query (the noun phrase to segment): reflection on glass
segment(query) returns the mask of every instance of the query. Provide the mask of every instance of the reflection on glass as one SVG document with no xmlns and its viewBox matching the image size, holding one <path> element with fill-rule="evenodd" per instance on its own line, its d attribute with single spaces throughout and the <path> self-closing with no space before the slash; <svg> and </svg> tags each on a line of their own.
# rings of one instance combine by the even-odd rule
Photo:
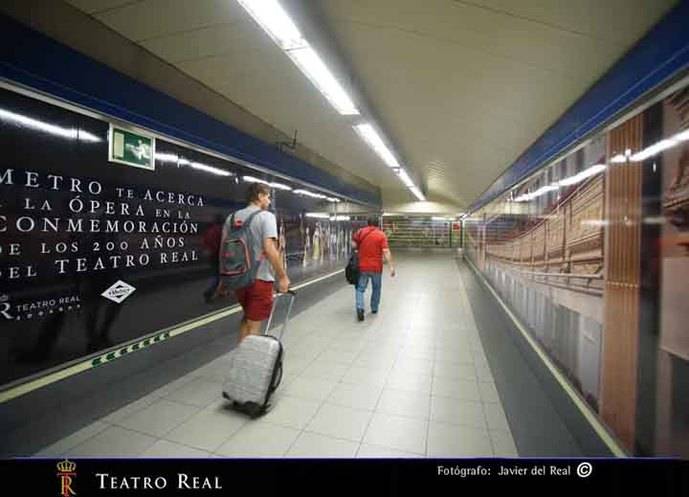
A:
<svg viewBox="0 0 689 497">
<path fill-rule="evenodd" d="M 16 113 L 5 110 L 0 107 L 0 119 L 9 122 L 15 123 L 28 128 L 51 134 L 52 135 L 74 140 L 79 140 L 87 142 L 102 142 L 101 138 L 80 129 L 68 128 L 61 127 Z"/>
</svg>

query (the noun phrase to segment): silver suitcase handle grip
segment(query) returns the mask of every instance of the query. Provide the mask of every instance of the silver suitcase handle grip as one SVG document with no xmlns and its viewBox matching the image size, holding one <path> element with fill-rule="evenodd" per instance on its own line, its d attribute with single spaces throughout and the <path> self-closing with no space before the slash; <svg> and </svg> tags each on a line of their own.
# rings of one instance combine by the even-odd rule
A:
<svg viewBox="0 0 689 497">
<path fill-rule="evenodd" d="M 289 296 L 290 298 L 284 323 L 277 338 L 281 340 L 286 330 L 290 315 L 294 302 L 296 295 L 296 291 L 288 289 L 288 291 L 283 293 L 278 291 L 274 296 L 273 301 L 273 305 L 271 311 L 265 330 L 265 334 L 268 334 L 278 300 L 283 296 Z"/>
</svg>

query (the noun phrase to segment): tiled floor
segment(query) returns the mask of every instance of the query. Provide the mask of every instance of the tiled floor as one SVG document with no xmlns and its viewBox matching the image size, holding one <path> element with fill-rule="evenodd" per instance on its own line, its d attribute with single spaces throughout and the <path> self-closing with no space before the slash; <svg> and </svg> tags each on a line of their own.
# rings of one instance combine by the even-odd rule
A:
<svg viewBox="0 0 689 497">
<path fill-rule="evenodd" d="M 285 341 L 285 375 L 272 411 L 255 422 L 228 409 L 220 394 L 228 357 L 223 357 L 199 369 L 40 451 L 37 455 L 177 457 L 436 457 L 517 456 L 515 445 L 476 330 L 476 326 L 455 263 L 450 255 L 398 256 L 398 277 L 384 276 L 382 305 L 379 315 L 367 314 L 363 324 L 355 321 L 352 287 L 347 286 L 292 319 Z"/>
</svg>

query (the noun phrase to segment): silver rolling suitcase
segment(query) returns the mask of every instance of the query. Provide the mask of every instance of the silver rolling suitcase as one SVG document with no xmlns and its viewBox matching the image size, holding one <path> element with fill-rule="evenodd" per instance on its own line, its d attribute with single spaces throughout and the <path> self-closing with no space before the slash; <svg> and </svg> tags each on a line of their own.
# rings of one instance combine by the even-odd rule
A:
<svg viewBox="0 0 689 497">
<path fill-rule="evenodd" d="M 293 290 L 286 293 L 278 293 L 274 300 L 272 310 L 263 335 L 248 335 L 231 354 L 229 372 L 223 387 L 223 397 L 231 402 L 234 408 L 256 418 L 266 413 L 270 406 L 269 401 L 271 396 L 279 385 L 282 378 L 283 348 L 280 341 L 286 329 L 296 293 Z M 267 334 L 269 330 L 277 304 L 283 297 L 287 297 L 289 301 L 284 323 L 278 337 Z"/>
</svg>

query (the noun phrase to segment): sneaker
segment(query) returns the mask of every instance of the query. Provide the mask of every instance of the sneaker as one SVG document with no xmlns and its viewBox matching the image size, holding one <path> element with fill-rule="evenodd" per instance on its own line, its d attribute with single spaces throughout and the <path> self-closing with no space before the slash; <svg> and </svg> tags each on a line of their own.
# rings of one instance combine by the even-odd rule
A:
<svg viewBox="0 0 689 497">
<path fill-rule="evenodd" d="M 357 309 L 357 317 L 358 321 L 363 321 L 364 319 L 364 311 L 361 309 Z"/>
</svg>

